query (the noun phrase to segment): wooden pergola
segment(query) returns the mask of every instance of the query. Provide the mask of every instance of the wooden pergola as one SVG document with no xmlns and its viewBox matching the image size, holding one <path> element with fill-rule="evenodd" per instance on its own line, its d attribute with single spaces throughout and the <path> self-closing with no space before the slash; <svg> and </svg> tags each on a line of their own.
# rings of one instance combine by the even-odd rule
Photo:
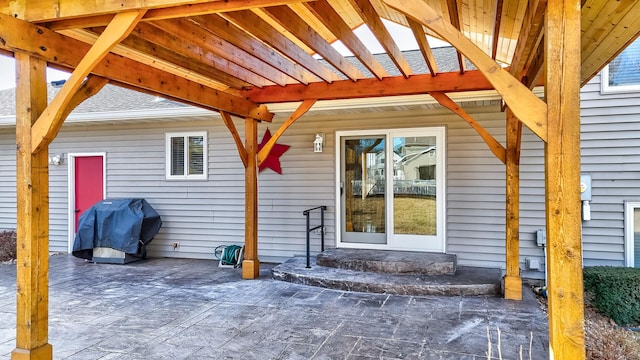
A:
<svg viewBox="0 0 640 360">
<path fill-rule="evenodd" d="M 505 298 L 522 299 L 519 263 L 519 157 L 523 123 L 545 143 L 546 214 L 548 250 L 549 320 L 551 358 L 584 359 L 583 300 L 581 249 L 579 89 L 640 34 L 640 1 L 570 0 L 413 0 L 113 0 L 93 1 L 71 0 L 0 0 L 0 54 L 14 56 L 17 63 L 17 220 L 18 242 L 17 281 L 17 337 L 12 359 L 51 359 L 52 347 L 48 342 L 48 149 L 71 110 L 108 83 L 172 99 L 220 113 L 234 139 L 246 170 L 245 253 L 242 274 L 247 280 L 259 276 L 257 249 L 257 168 L 283 132 L 319 100 L 422 94 L 428 93 L 440 103 L 458 114 L 478 132 L 498 159 L 506 165 L 506 259 Z M 446 94 L 452 92 L 496 89 L 506 103 L 506 144 L 501 144 Z M 408 26 L 416 39 L 430 73 L 415 75 L 381 19 Z M 280 102 L 302 102 L 260 151 L 257 146 L 257 123 L 274 117 L 265 104 Z M 401 75 L 392 77 L 353 32 L 362 23 L 369 27 Z M 447 41 L 457 49 L 457 72 L 439 72 L 426 34 Z M 73 72 L 56 97 L 47 103 L 45 71 L 48 66 Z M 338 39 L 367 70 L 361 71 L 330 45 Z M 240 137 L 231 116 L 244 119 L 244 141 Z M 541 84 L 545 86 L 544 101 L 534 95 L 530 89 Z M 470 60 L 478 70 L 466 70 L 464 58 Z"/>
</svg>

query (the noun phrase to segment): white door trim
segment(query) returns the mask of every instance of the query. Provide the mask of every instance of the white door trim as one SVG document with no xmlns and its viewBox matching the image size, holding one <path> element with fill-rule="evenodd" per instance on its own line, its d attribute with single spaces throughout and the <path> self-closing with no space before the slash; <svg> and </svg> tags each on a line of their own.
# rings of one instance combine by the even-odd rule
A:
<svg viewBox="0 0 640 360">
<path fill-rule="evenodd" d="M 635 252 L 634 247 L 635 243 L 634 236 L 634 209 L 640 208 L 640 201 L 625 201 L 625 220 L 624 224 L 625 230 L 625 267 L 635 267 Z"/>
<path fill-rule="evenodd" d="M 98 156 L 102 157 L 103 171 L 103 198 L 107 199 L 106 192 L 107 188 L 106 177 L 106 152 L 92 152 L 88 153 L 68 153 L 67 157 L 68 165 L 68 252 L 71 253 L 73 248 L 74 236 L 76 231 L 75 226 L 75 158 L 80 157 L 93 157 Z"/>
<path fill-rule="evenodd" d="M 354 130 L 336 131 L 335 136 L 335 198 L 336 220 L 335 224 L 336 230 L 336 247 L 349 248 L 361 248 L 387 250 L 394 249 L 391 229 L 386 231 L 387 239 L 387 244 L 368 244 L 364 243 L 342 242 L 342 205 L 341 182 L 341 168 L 342 160 L 341 147 L 343 137 L 381 135 L 385 136 L 385 141 L 388 143 L 391 139 L 393 135 L 398 133 L 428 131 L 437 133 L 437 144 L 439 148 L 437 152 L 438 161 L 436 169 L 438 174 L 437 178 L 441 184 L 437 191 L 437 206 L 439 210 L 437 214 L 437 236 L 441 243 L 442 249 L 442 253 L 446 252 L 446 135 L 446 127 L 440 126 L 435 126 L 431 127 L 409 128 L 378 129 L 372 130 Z M 386 221 L 388 226 L 393 226 L 393 222 L 391 211 L 387 211 L 387 217 Z M 387 144 L 389 151 L 393 151 L 392 144 Z M 387 208 L 391 199 L 387 198 Z M 388 168 L 386 173 L 389 174 Z"/>
</svg>

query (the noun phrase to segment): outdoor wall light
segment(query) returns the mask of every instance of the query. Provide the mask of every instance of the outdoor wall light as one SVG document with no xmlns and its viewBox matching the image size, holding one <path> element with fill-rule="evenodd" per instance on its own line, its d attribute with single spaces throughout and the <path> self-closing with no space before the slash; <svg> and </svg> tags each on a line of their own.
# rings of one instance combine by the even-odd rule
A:
<svg viewBox="0 0 640 360">
<path fill-rule="evenodd" d="M 314 152 L 318 153 L 323 151 L 323 146 L 325 134 L 323 133 L 316 133 L 315 135 L 315 139 L 313 143 L 314 147 Z"/>
<path fill-rule="evenodd" d="M 52 165 L 60 165 L 64 163 L 65 154 L 54 154 L 53 156 L 49 156 L 48 161 L 49 164 Z"/>
</svg>

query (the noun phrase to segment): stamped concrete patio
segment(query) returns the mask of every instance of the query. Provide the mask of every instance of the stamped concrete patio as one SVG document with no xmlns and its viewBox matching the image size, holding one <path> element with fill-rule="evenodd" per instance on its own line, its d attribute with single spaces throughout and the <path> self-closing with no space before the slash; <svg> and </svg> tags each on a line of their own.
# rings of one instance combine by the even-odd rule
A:
<svg viewBox="0 0 640 360">
<path fill-rule="evenodd" d="M 125 265 L 92 264 L 63 254 L 50 257 L 50 342 L 53 346 L 55 359 L 386 359 L 487 359 L 487 327 L 492 337 L 494 358 L 498 356 L 496 347 L 497 327 L 501 330 L 502 359 L 520 359 L 519 348 L 523 347 L 523 359 L 528 359 L 529 337 L 533 333 L 532 359 L 548 359 L 548 335 L 547 318 L 527 289 L 524 302 L 515 302 L 493 297 L 400 296 L 339 291 L 275 281 L 270 278 L 270 266 L 264 265 L 260 280 L 241 280 L 240 269 L 218 269 L 216 262 L 199 260 L 151 259 Z M 0 357 L 8 359 L 15 345 L 15 264 L 1 264 L 0 269 Z"/>
</svg>

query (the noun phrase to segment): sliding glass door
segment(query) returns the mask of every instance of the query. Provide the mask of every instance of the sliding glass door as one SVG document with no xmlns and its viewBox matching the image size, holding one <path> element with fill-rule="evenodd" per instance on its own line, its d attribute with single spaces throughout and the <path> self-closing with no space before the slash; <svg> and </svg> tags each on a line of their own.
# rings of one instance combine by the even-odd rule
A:
<svg viewBox="0 0 640 360">
<path fill-rule="evenodd" d="M 340 233 L 338 246 L 419 251 L 444 252 L 444 128 L 421 128 L 413 129 L 338 133 L 339 151 L 339 177 L 338 192 L 340 215 Z"/>
</svg>

